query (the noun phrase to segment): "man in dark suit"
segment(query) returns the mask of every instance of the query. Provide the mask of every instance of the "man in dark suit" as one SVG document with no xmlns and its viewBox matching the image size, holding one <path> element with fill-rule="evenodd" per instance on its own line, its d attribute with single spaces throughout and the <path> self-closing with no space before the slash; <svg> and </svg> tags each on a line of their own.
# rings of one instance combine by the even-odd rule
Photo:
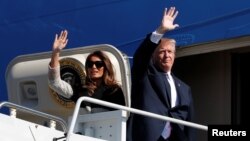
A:
<svg viewBox="0 0 250 141">
<path fill-rule="evenodd" d="M 132 87 L 131 104 L 132 108 L 140 109 L 157 114 L 188 121 L 193 121 L 193 105 L 191 91 L 190 87 L 172 74 L 171 69 L 174 63 L 175 55 L 175 40 L 172 39 L 162 38 L 164 34 L 168 31 L 175 29 L 178 25 L 173 23 L 179 11 L 175 11 L 175 7 L 172 7 L 168 10 L 165 8 L 161 24 L 154 33 L 149 34 L 137 50 L 134 55 L 132 71 Z M 131 115 L 128 121 L 128 140 L 132 141 L 193 141 L 192 128 L 152 118 L 134 114 Z"/>
</svg>

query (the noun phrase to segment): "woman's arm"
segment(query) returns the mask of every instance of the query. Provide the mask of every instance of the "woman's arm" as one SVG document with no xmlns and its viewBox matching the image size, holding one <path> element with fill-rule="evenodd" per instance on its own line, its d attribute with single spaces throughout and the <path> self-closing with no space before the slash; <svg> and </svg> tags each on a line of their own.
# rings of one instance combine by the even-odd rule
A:
<svg viewBox="0 0 250 141">
<path fill-rule="evenodd" d="M 60 32 L 59 38 L 57 34 L 56 33 L 55 39 L 53 44 L 51 60 L 49 64 L 48 73 L 48 78 L 49 86 L 55 91 L 59 94 L 67 98 L 70 98 L 73 94 L 73 90 L 70 84 L 69 84 L 61 79 L 60 74 L 60 61 L 59 63 L 60 52 L 62 49 L 66 47 L 68 40 L 67 38 L 68 32 L 65 30 Z"/>
<path fill-rule="evenodd" d="M 56 92 L 66 98 L 70 98 L 73 94 L 73 90 L 70 84 L 69 84 L 61 79 L 60 74 L 60 66 L 55 67 L 57 68 L 51 68 L 49 65 L 48 72 L 48 81 L 50 88 L 51 88 Z"/>
</svg>

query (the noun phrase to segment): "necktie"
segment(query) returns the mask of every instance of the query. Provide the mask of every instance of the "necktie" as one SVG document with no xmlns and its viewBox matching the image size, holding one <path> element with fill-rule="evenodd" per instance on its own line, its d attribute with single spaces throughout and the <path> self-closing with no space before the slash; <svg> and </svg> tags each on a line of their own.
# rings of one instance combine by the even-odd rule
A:
<svg viewBox="0 0 250 141">
<path fill-rule="evenodd" d="M 173 78 L 172 77 L 170 74 L 166 74 L 168 75 L 166 76 L 170 86 L 171 91 L 170 89 L 171 95 L 171 107 L 174 107 L 176 104 L 177 96 L 176 89 Z M 165 139 L 169 138 L 169 137 L 171 133 L 171 127 L 170 122 L 166 122 L 164 129 L 162 133 L 162 137 Z"/>
</svg>

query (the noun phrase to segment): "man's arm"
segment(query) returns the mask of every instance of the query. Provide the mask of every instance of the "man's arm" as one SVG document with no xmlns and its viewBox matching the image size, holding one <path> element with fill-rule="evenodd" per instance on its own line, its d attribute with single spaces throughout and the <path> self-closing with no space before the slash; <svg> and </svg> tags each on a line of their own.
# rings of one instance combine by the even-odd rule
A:
<svg viewBox="0 0 250 141">
<path fill-rule="evenodd" d="M 175 7 L 171 7 L 168 11 L 166 7 L 164 10 L 162 20 L 160 26 L 153 32 L 147 36 L 139 47 L 136 51 L 134 55 L 133 66 L 132 71 L 134 74 L 134 76 L 139 76 L 145 72 L 150 61 L 152 55 L 155 49 L 158 45 L 160 41 L 160 40 L 166 32 L 174 29 L 180 25 L 176 24 L 173 24 L 174 21 L 178 14 L 178 11 L 175 11 Z"/>
</svg>

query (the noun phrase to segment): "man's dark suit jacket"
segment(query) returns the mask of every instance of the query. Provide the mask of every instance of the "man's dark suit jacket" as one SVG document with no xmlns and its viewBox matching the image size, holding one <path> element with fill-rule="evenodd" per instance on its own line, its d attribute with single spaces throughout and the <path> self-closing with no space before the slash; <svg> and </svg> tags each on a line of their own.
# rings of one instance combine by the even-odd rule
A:
<svg viewBox="0 0 250 141">
<path fill-rule="evenodd" d="M 151 57 L 154 51 L 158 44 L 151 42 L 150 37 L 152 35 L 148 35 L 147 37 L 140 46 L 135 53 L 133 60 L 132 75 L 132 85 L 131 104 L 132 108 L 140 109 L 146 111 L 179 119 L 189 121 L 193 121 L 193 105 L 191 91 L 190 87 L 176 77 L 172 75 L 175 82 L 175 85 L 177 90 L 178 102 L 176 107 L 171 108 L 170 97 L 170 87 L 168 83 L 164 72 L 161 72 L 153 63 Z M 130 141 L 157 141 L 160 137 L 166 123 L 166 121 L 164 121 L 148 117 L 146 117 L 134 114 L 131 114 L 128 121 L 127 140 Z M 193 141 L 192 136 L 193 129 L 182 125 L 178 125 L 171 123 L 172 130 L 171 135 L 174 135 L 176 141 Z"/>
</svg>

